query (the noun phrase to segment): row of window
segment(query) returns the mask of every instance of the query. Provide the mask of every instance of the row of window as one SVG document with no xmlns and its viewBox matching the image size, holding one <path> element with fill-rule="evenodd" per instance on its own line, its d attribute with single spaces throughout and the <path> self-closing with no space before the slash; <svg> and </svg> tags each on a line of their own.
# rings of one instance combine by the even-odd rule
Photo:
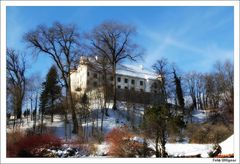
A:
<svg viewBox="0 0 240 164">
<path fill-rule="evenodd" d="M 133 78 L 131 81 L 132 86 L 133 85 L 135 84 L 135 80 Z M 96 78 L 98 77 L 96 72 L 95 74 L 94 72 L 93 77 Z M 124 78 L 124 82 L 127 83 L 128 83 L 128 79 L 126 78 Z M 139 81 L 139 83 L 142 87 L 143 85 L 143 81 Z M 118 77 L 117 80 L 119 82 L 121 82 L 121 77 Z M 111 75 L 110 80 L 113 81 L 113 77 Z M 87 71 L 87 75 L 90 76 L 90 73 L 88 72 Z"/>
<path fill-rule="evenodd" d="M 127 86 L 123 87 L 121 85 L 117 85 L 117 88 L 120 89 L 129 89 Z M 93 83 L 94 88 L 95 86 L 96 88 L 98 84 L 95 80 Z M 131 90 L 134 90 L 136 88 L 132 87 L 131 86 Z M 157 91 L 155 90 L 152 91 L 155 93 L 157 93 Z M 143 90 L 141 87 L 140 91 L 143 92 Z M 113 88 L 113 85 L 112 86 Z"/>
<path fill-rule="evenodd" d="M 98 84 L 97 81 L 93 81 L 93 86 L 96 87 L 97 87 Z M 118 84 L 117 88 L 119 89 L 123 89 L 120 84 L 119 86 Z M 129 89 L 126 85 L 124 88 L 125 89 Z M 132 90 L 134 90 L 134 87 L 131 87 Z M 142 89 L 141 88 L 141 90 L 142 90 Z"/>
<path fill-rule="evenodd" d="M 133 85 L 135 84 L 135 80 L 133 78 L 131 81 L 132 86 Z M 128 83 L 128 79 L 126 77 L 124 80 L 125 83 Z M 118 77 L 117 81 L 120 82 L 121 82 L 121 77 Z M 143 85 L 143 81 L 141 81 L 138 83 L 142 86 Z"/>
</svg>

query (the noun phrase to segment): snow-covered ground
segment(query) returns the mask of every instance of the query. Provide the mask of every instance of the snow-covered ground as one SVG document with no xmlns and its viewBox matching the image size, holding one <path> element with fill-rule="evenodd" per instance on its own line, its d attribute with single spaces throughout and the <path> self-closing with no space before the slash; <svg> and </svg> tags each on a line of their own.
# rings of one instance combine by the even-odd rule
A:
<svg viewBox="0 0 240 164">
<path fill-rule="evenodd" d="M 109 149 L 109 145 L 110 146 L 108 143 L 104 141 L 105 142 L 101 142 L 103 143 L 97 145 L 97 148 L 95 156 L 104 156 L 108 153 Z"/>
<path fill-rule="evenodd" d="M 67 139 L 73 139 L 77 137 L 77 136 L 72 134 L 71 132 L 72 130 L 71 115 L 68 115 L 69 124 L 68 122 L 67 125 L 67 131 L 65 132 L 64 116 L 56 115 L 54 117 L 54 121 L 52 124 L 50 121 L 50 116 L 45 116 L 44 119 L 44 123 L 46 127 L 47 125 L 48 130 L 56 136 L 62 139 L 65 139 L 67 135 Z M 109 116 L 104 115 L 103 126 L 103 130 L 104 134 L 108 133 L 110 131 L 114 128 L 120 127 L 129 124 L 125 116 L 127 111 L 125 109 L 121 109 L 116 111 L 109 109 L 108 112 Z M 31 122 L 30 116 L 27 120 L 27 118 L 23 118 L 21 124 L 19 119 L 16 122 L 16 128 L 21 130 L 24 131 L 28 129 L 32 129 L 34 123 L 33 119 Z M 83 122 L 82 125 L 83 128 L 88 130 L 88 133 L 91 133 L 92 128 L 93 124 L 91 120 L 88 120 L 87 123 Z M 94 127 L 98 126 L 99 130 L 101 125 L 101 120 L 100 116 L 99 117 L 99 118 L 94 121 Z M 7 132 L 10 132 L 12 128 L 13 121 L 9 121 L 7 127 Z M 40 125 L 40 121 L 41 120 L 37 119 L 36 126 Z M 101 114 L 99 111 L 99 116 Z"/>
<path fill-rule="evenodd" d="M 208 153 L 213 150 L 213 144 L 200 144 L 178 143 L 166 143 L 166 150 L 170 156 L 174 156 L 176 157 L 196 155 L 200 154 L 202 158 L 203 157 L 208 157 Z M 128 112 L 122 103 L 120 110 L 114 111 L 110 109 L 108 111 L 109 116 L 104 116 L 103 125 L 103 131 L 105 135 L 114 128 L 119 127 L 126 125 L 130 125 L 130 122 L 127 121 L 126 116 Z M 52 133 L 62 139 L 66 139 L 66 134 L 68 139 L 74 139 L 79 136 L 73 135 L 72 136 L 71 129 L 72 131 L 71 122 L 67 124 L 67 132 L 65 132 L 64 121 L 63 116 L 55 115 L 53 124 L 50 120 L 49 116 L 44 120 L 45 124 Z M 106 156 L 108 152 L 109 148 L 109 143 L 105 141 L 99 144 L 95 144 L 96 151 L 94 154 L 86 155 L 83 156 L 96 157 Z M 233 153 L 234 144 L 233 141 L 233 135 L 219 145 L 222 147 L 222 154 L 229 154 Z M 193 113 L 194 122 L 202 122 L 206 121 L 207 116 L 205 112 L 196 110 Z M 30 117 L 27 122 L 26 118 L 23 120 L 23 124 L 18 128 L 25 130 L 33 127 L 33 121 L 30 121 Z M 64 157 L 64 152 L 65 153 L 69 153 L 67 151 L 71 149 L 67 144 L 66 149 L 62 147 L 62 150 L 57 150 L 56 154 L 58 157 Z M 143 112 L 142 108 L 139 108 L 138 112 L 135 112 L 136 120 L 140 121 L 141 116 Z M 91 132 L 92 124 L 90 119 L 87 124 L 83 123 L 82 125 L 86 130 L 86 126 L 88 126 L 88 131 Z M 100 130 L 101 120 L 100 118 L 94 122 L 94 126 L 98 125 Z M 149 147 L 155 150 L 154 142 L 148 140 Z M 141 142 L 144 140 L 137 136 L 132 138 L 134 141 Z M 7 131 L 10 131 L 12 127 L 11 122 L 7 127 Z M 79 154 L 75 154 L 77 155 L 73 157 L 84 157 Z M 69 114 L 68 119 L 71 120 L 71 116 Z M 38 125 L 41 122 L 37 122 Z M 54 152 L 56 150 L 50 150 Z M 78 150 L 77 153 L 81 153 Z M 61 152 L 63 155 L 60 156 Z"/>
<path fill-rule="evenodd" d="M 213 146 L 213 144 L 198 144 L 180 143 L 167 143 L 166 146 L 166 150 L 168 154 L 168 155 L 177 157 L 186 156 L 192 156 L 200 154 L 202 158 L 203 157 L 208 157 L 208 152 L 210 152 L 212 150 Z M 147 142 L 151 145 L 148 146 L 154 150 L 155 150 L 155 146 L 154 142 L 150 141 Z"/>
<path fill-rule="evenodd" d="M 207 119 L 207 113 L 203 110 L 193 110 L 192 115 L 192 121 L 195 123 L 202 123 L 206 121 Z"/>
<path fill-rule="evenodd" d="M 232 135 L 224 141 L 219 144 L 221 146 L 222 150 L 221 154 L 233 154 L 234 152 L 234 135 Z"/>
<path fill-rule="evenodd" d="M 50 118 L 49 116 L 45 116 L 44 121 L 43 120 L 44 126 L 45 126 L 49 129 L 47 130 L 52 133 L 58 137 L 63 139 L 64 137 L 65 139 L 65 133 L 64 120 L 63 116 L 57 115 L 54 116 L 54 121 L 55 122 L 51 123 Z M 19 120 L 17 121 L 16 126 L 17 129 L 24 131 L 28 129 L 32 129 L 34 124 L 34 121 L 30 119 L 30 116 L 27 120 L 27 118 L 23 118 L 21 124 Z M 67 127 L 68 131 L 66 132 L 66 136 L 67 135 L 69 139 L 70 138 L 72 134 L 71 133 L 71 124 L 67 124 Z M 12 127 L 13 121 L 10 121 L 7 126 L 7 132 L 11 131 L 12 129 Z M 38 118 L 36 122 L 36 127 L 40 125 L 40 121 Z M 68 118 L 69 120 L 71 116 L 69 114 Z"/>
<path fill-rule="evenodd" d="M 208 153 L 213 150 L 213 148 L 214 144 L 196 144 L 178 143 L 167 143 L 166 146 L 166 150 L 168 153 L 168 155 L 176 157 L 188 156 L 192 156 L 199 155 L 204 158 L 209 158 Z M 221 143 L 220 142 L 221 149 L 222 147 L 222 153 L 220 154 L 233 154 L 234 151 L 233 150 L 234 147 L 233 142 L 233 135 Z M 107 142 L 103 142 L 103 143 L 98 145 L 96 156 L 100 156 L 104 154 L 108 154 L 107 153 L 109 149 L 109 146 Z M 155 150 L 155 146 L 153 142 L 149 140 L 148 141 L 149 147 Z M 133 139 L 139 142 L 142 142 L 143 139 L 138 137 L 133 137 Z"/>
<path fill-rule="evenodd" d="M 209 153 L 212 149 L 212 144 L 178 144 L 168 144 L 170 143 L 166 144 L 166 151 L 167 151 L 169 155 L 176 156 L 188 156 L 200 154 L 202 158 L 203 157 L 208 157 L 208 151 Z"/>
</svg>

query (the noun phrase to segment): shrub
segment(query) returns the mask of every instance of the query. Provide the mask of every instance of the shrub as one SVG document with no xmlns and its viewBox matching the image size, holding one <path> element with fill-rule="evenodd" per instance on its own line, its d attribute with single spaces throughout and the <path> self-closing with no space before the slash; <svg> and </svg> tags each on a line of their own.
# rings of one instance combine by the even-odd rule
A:
<svg viewBox="0 0 240 164">
<path fill-rule="evenodd" d="M 126 144 L 127 143 L 124 143 L 127 138 L 128 140 L 131 136 L 127 131 L 125 128 L 113 128 L 106 136 L 106 141 L 110 143 L 109 154 L 110 155 L 116 157 L 124 157 L 126 156 L 124 148 Z"/>
<path fill-rule="evenodd" d="M 121 127 L 123 128 L 115 128 L 107 134 L 106 139 L 110 144 L 108 155 L 116 157 L 134 157 L 139 156 L 137 157 L 142 157 L 147 154 L 148 154 L 145 149 L 148 147 L 146 146 L 142 143 L 135 141 L 132 139 L 134 135 L 128 131 L 126 127 Z"/>
<path fill-rule="evenodd" d="M 18 153 L 16 149 L 16 144 L 24 137 L 24 133 L 19 130 L 15 130 L 15 131 L 8 132 L 7 135 L 6 142 L 7 140 L 7 157 L 12 157 L 16 156 L 17 152 Z"/>
<path fill-rule="evenodd" d="M 224 125 L 222 124 L 216 124 L 218 125 L 214 126 L 214 128 L 211 128 L 211 132 L 208 135 L 209 140 L 213 143 L 219 143 L 227 139 L 233 132 Z"/>
<path fill-rule="evenodd" d="M 33 156 L 37 157 L 41 157 L 41 152 L 45 149 L 47 148 L 58 147 L 62 144 L 61 143 L 60 139 L 59 139 L 54 136 L 46 134 L 42 135 L 26 135 L 16 142 L 14 143 L 8 143 L 7 148 L 8 146 L 8 157 L 33 157 Z"/>
<path fill-rule="evenodd" d="M 215 157 L 217 158 L 234 158 L 234 154 L 220 154 Z"/>
<path fill-rule="evenodd" d="M 230 128 L 221 123 L 215 124 L 206 123 L 204 124 L 189 124 L 187 127 L 186 132 L 189 139 L 191 143 L 219 143 L 223 141 L 229 137 L 233 132 L 231 129 L 232 129 L 231 125 Z"/>
</svg>

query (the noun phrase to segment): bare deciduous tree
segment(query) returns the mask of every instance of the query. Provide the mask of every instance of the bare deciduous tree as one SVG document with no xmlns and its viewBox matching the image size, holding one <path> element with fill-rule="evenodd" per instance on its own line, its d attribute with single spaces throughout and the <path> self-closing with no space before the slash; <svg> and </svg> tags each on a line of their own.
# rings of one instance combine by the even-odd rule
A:
<svg viewBox="0 0 240 164">
<path fill-rule="evenodd" d="M 192 102 L 191 109 L 194 110 L 192 109 L 197 108 L 196 92 L 196 88 L 197 74 L 196 72 L 192 72 L 187 74 L 186 73 L 184 80 L 185 78 L 186 84 L 187 82 L 187 87 L 188 93 L 190 96 L 192 100 Z"/>
<path fill-rule="evenodd" d="M 110 92 L 109 93 L 109 88 L 110 88 L 112 84 L 111 83 L 112 78 L 110 78 L 109 74 L 111 69 L 111 65 L 110 65 L 108 60 L 106 56 L 98 55 L 100 56 L 94 56 L 95 52 L 96 51 L 93 50 L 90 52 L 94 54 L 90 55 L 91 58 L 92 56 L 93 61 L 89 63 L 89 65 L 92 71 L 100 75 L 102 75 L 98 77 L 98 81 L 99 87 L 101 87 L 103 94 L 103 98 L 104 102 L 103 104 L 103 108 L 101 112 L 107 116 L 109 116 L 108 114 L 108 110 L 106 107 L 107 102 Z"/>
<path fill-rule="evenodd" d="M 106 21 L 101 24 L 92 30 L 92 31 L 88 36 L 91 42 L 91 46 L 95 49 L 96 54 L 106 57 L 108 61 L 112 68 L 113 82 L 113 110 L 117 109 L 116 104 L 116 98 L 117 100 L 116 91 L 116 67 L 119 63 L 124 61 L 124 60 L 128 59 L 132 61 L 136 61 L 136 59 L 142 55 L 142 54 L 139 48 L 132 40 L 134 33 L 135 35 L 135 30 L 132 26 L 125 24 L 117 23 L 119 22 Z"/>
<path fill-rule="evenodd" d="M 26 84 L 27 98 L 31 99 L 30 100 L 31 105 L 30 112 L 31 116 L 31 120 L 33 120 L 33 128 L 34 132 L 36 131 L 37 117 L 37 113 L 39 97 L 40 90 L 42 79 L 41 79 L 39 74 L 37 73 L 32 74 L 34 75 L 29 75 L 31 76 L 27 79 Z"/>
<path fill-rule="evenodd" d="M 76 26 L 72 25 L 64 25 L 60 23 L 54 23 L 51 27 L 47 27 L 43 25 L 38 26 L 35 30 L 27 33 L 24 37 L 25 41 L 35 50 L 37 54 L 42 53 L 40 54 L 45 54 L 51 57 L 54 61 L 61 73 L 61 77 L 64 82 L 67 97 L 70 110 L 72 112 L 73 128 L 73 133 L 78 133 L 78 123 L 76 115 L 75 108 L 73 104 L 73 99 L 71 91 L 71 81 L 70 77 L 71 71 L 78 64 L 80 57 L 80 52 L 79 48 L 80 46 L 79 39 L 80 35 L 77 31 Z"/>
<path fill-rule="evenodd" d="M 167 103 L 167 99 L 168 95 L 167 90 L 168 77 L 170 73 L 168 68 L 168 62 L 166 58 L 161 58 L 163 59 L 157 60 L 157 61 L 152 67 L 155 72 L 158 76 L 158 80 L 160 92 L 161 98 L 162 96 L 161 100 L 165 103 Z"/>
<path fill-rule="evenodd" d="M 26 76 L 25 78 L 26 70 L 26 63 L 25 56 L 24 56 L 17 52 L 13 49 L 7 49 L 7 90 L 8 94 L 7 96 L 12 98 L 12 101 L 11 101 L 13 109 L 14 117 L 14 122 L 13 127 L 15 124 L 15 116 L 17 119 L 21 119 L 22 114 L 22 110 L 23 102 L 25 94 L 26 88 Z"/>
<path fill-rule="evenodd" d="M 216 63 L 214 67 L 216 71 L 215 76 L 217 84 L 218 83 L 217 88 L 219 92 L 221 95 L 220 99 L 223 101 L 227 108 L 228 108 L 229 112 L 233 112 L 234 91 L 234 82 L 233 84 L 234 78 L 234 68 L 232 63 L 228 60 L 223 63 L 219 62 Z"/>
</svg>

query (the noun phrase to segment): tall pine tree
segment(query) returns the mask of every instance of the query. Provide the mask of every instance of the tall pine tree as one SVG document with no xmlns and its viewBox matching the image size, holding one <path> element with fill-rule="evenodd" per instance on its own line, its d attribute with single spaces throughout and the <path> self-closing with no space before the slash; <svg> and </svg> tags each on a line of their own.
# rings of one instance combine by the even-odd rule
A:
<svg viewBox="0 0 240 164">
<path fill-rule="evenodd" d="M 49 100 L 50 98 L 51 114 L 51 122 L 53 122 L 53 116 L 54 106 L 55 100 L 56 100 L 60 97 L 61 93 L 61 88 L 58 82 L 58 75 L 57 70 L 55 66 L 52 66 L 49 71 L 47 75 L 46 84 L 46 89 L 48 94 Z"/>
<path fill-rule="evenodd" d="M 176 87 L 176 92 L 177 100 L 178 104 L 175 105 L 179 105 L 179 106 L 182 111 L 182 112 L 184 116 L 184 108 L 185 104 L 184 102 L 183 93 L 181 85 L 181 81 L 179 77 L 178 77 L 174 68 L 173 67 L 174 80 Z"/>
<path fill-rule="evenodd" d="M 46 82 L 43 83 L 43 88 L 40 99 L 41 103 L 40 107 L 44 110 L 46 106 L 47 107 L 50 108 L 51 120 L 52 123 L 53 121 L 53 117 L 55 106 L 55 102 L 61 95 L 61 88 L 58 82 L 58 74 L 55 66 L 52 66 L 49 71 L 46 77 Z"/>
</svg>

